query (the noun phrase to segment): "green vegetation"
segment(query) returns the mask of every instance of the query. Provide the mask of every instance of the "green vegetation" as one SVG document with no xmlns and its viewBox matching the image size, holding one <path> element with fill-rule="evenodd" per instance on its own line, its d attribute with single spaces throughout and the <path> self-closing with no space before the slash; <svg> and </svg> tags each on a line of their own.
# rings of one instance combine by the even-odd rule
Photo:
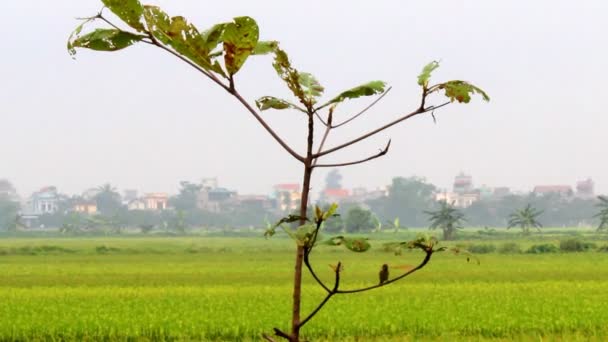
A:
<svg viewBox="0 0 608 342">
<path fill-rule="evenodd" d="M 599 204 L 598 202 L 597 207 L 601 210 L 594 216 L 599 219 L 598 231 L 608 230 L 608 197 L 604 196 L 598 196 Z"/>
<path fill-rule="evenodd" d="M 70 238 L 0 239 L 0 299 L 0 340 L 166 340 L 257 341 L 266 328 L 280 322 L 282 328 L 288 327 L 291 288 L 292 242 L 287 239 L 185 237 L 173 238 L 145 237 L 107 237 L 103 238 Z M 608 254 L 594 251 L 580 253 L 520 254 L 506 255 L 494 252 L 480 255 L 481 264 L 467 263 L 462 257 L 439 253 L 426 270 L 380 290 L 344 297 L 338 296 L 326 306 L 310 324 L 302 337 L 314 341 L 339 341 L 370 340 L 374 341 L 433 340 L 529 340 L 600 341 L 608 338 L 608 311 L 604 309 L 608 298 Z M 341 259 L 345 269 L 341 272 L 344 289 L 376 284 L 380 266 L 386 262 L 391 270 L 406 269 L 418 262 L 421 252 L 404 252 L 400 257 L 379 248 L 384 242 L 412 237 L 409 232 L 397 237 L 391 232 L 370 235 L 373 248 L 363 258 L 340 247 L 319 246 L 313 257 L 318 265 L 330 265 Z M 308 311 L 325 294 L 322 290 L 312 286 L 302 294 Z M 532 246 L 528 240 L 488 240 L 482 244 L 498 246 L 508 241 L 524 251 Z M 335 273 L 330 267 L 318 268 L 319 277 L 329 282 Z M 312 285 L 313 279 L 307 275 L 303 279 L 305 285 Z M 543 243 L 556 244 L 559 238 L 554 236 Z"/>
<path fill-rule="evenodd" d="M 434 211 L 425 211 L 426 214 L 429 215 L 430 229 L 441 229 L 443 233 L 443 240 L 453 240 L 455 237 L 456 231 L 463 228 L 462 224 L 465 220 L 463 213 L 452 205 L 444 201 L 440 202 L 440 208 Z"/>
<path fill-rule="evenodd" d="M 508 224 L 507 229 L 515 227 L 521 228 L 524 235 L 528 235 L 531 233 L 530 228 L 536 228 L 540 233 L 540 228 L 543 225 L 538 221 L 538 217 L 542 214 L 542 212 L 532 207 L 531 204 L 527 204 L 525 208 L 517 210 L 509 215 L 509 220 Z"/>
</svg>

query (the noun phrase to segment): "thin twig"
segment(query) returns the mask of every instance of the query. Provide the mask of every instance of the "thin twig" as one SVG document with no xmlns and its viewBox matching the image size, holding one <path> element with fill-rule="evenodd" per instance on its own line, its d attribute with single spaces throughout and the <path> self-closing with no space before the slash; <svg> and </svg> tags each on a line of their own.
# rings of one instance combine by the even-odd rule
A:
<svg viewBox="0 0 608 342">
<path fill-rule="evenodd" d="M 277 134 L 249 104 L 233 87 L 233 83 L 229 86 L 224 84 L 214 75 L 201 68 L 193 62 L 174 51 L 161 44 L 150 32 L 149 36 L 153 43 L 157 46 L 178 58 L 209 78 L 237 99 L 256 119 L 277 142 L 291 155 L 296 159 L 304 163 L 304 158 L 297 153 L 283 140 Z"/>
<path fill-rule="evenodd" d="M 329 300 L 333 295 L 338 293 L 338 289 L 340 280 L 340 276 L 341 262 L 338 262 L 335 274 L 334 288 L 330 291 L 319 305 L 303 320 L 299 323 L 298 328 L 300 328 L 304 325 L 321 310 L 321 309 Z"/>
<path fill-rule="evenodd" d="M 346 124 L 352 121 L 366 112 L 379 102 L 382 98 L 388 94 L 388 92 L 393 88 L 391 87 L 390 87 L 369 105 L 358 113 L 353 116 L 350 118 L 336 125 L 330 126 L 333 128 L 337 128 Z"/>
<path fill-rule="evenodd" d="M 416 267 L 397 277 L 389 280 L 380 284 L 375 285 L 363 288 L 351 290 L 337 290 L 335 294 L 346 294 L 362 292 L 382 287 L 397 281 L 411 274 L 424 267 L 428 263 L 433 253 L 432 249 L 425 251 L 426 255 L 422 262 Z"/>
<path fill-rule="evenodd" d="M 291 340 L 291 336 L 290 336 L 286 333 L 277 328 L 273 328 L 274 331 L 276 336 L 282 337 L 286 339 Z"/>
<path fill-rule="evenodd" d="M 365 134 L 359 137 L 337 146 L 313 155 L 313 158 L 317 158 L 334 152 L 354 144 L 369 137 L 374 135 L 387 129 L 401 122 L 411 118 L 417 115 L 425 113 L 442 107 L 451 103 L 452 102 L 447 102 L 437 106 L 433 106 L 426 108 L 420 108 L 389 123 Z"/>
<path fill-rule="evenodd" d="M 102 16 L 101 11 L 96 17 L 107 23 L 107 24 L 120 31 L 124 31 L 116 25 L 111 22 L 104 17 Z"/>
<path fill-rule="evenodd" d="M 305 162 L 305 158 L 300 155 L 296 152 L 281 138 L 278 135 L 263 119 L 239 93 L 235 91 L 231 94 L 236 97 L 238 101 L 245 106 L 245 107 L 257 120 L 276 141 L 292 156 L 299 161 L 303 163 Z"/>
<path fill-rule="evenodd" d="M 199 66 L 185 57 L 176 52 L 162 44 L 149 32 L 149 37 L 153 43 L 155 45 L 178 58 L 189 65 L 194 68 L 198 71 L 203 74 L 221 87 L 228 92 L 232 93 L 230 87 L 224 84 L 214 75 L 207 71 L 203 69 Z"/>
<path fill-rule="evenodd" d="M 364 163 L 371 160 L 378 158 L 387 154 L 391 143 L 391 142 L 390 138 L 385 148 L 376 154 L 367 158 L 355 161 L 342 163 L 328 164 L 317 164 L 312 167 L 338 167 L 354 165 Z"/>
<path fill-rule="evenodd" d="M 305 265 L 309 271 L 312 276 L 323 289 L 329 293 L 333 292 L 329 289 L 329 287 L 325 285 L 321 279 L 317 276 L 312 267 L 310 264 L 308 255 L 306 254 L 305 253 L 304 261 Z"/>
<path fill-rule="evenodd" d="M 331 125 L 329 124 L 324 120 L 323 119 L 320 115 L 317 110 L 314 110 L 314 113 L 315 115 L 318 119 L 324 126 L 328 127 Z"/>
<path fill-rule="evenodd" d="M 329 126 L 326 126 L 326 129 L 323 136 L 320 144 L 318 148 L 317 154 L 319 154 L 321 151 L 324 145 L 331 130 L 331 126 L 327 125 Z M 312 167 L 315 167 L 317 164 L 318 158 L 319 157 L 315 158 L 312 164 Z"/>
</svg>

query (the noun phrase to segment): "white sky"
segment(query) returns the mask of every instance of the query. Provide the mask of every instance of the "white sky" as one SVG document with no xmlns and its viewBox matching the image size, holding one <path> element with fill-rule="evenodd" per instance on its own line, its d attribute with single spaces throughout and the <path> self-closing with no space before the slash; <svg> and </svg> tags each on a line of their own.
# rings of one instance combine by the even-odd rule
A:
<svg viewBox="0 0 608 342">
<path fill-rule="evenodd" d="M 254 17 L 261 27 L 261 38 L 279 40 L 297 68 L 314 74 L 326 88 L 327 97 L 369 80 L 382 79 L 394 87 L 384 102 L 350 127 L 334 132 L 328 144 L 332 146 L 417 107 L 419 90 L 415 80 L 422 66 L 435 58 L 443 61 L 433 80 L 465 79 L 484 88 L 492 97 L 490 104 L 451 105 L 437 112 L 436 126 L 430 117 L 418 117 L 327 160 L 343 161 L 373 154 L 390 138 L 394 139 L 388 156 L 364 165 L 342 169 L 345 186 L 383 187 L 395 176 L 422 175 L 440 187 L 449 187 L 459 170 L 472 174 L 477 185 L 505 186 L 525 190 L 537 184 L 574 184 L 579 179 L 593 177 L 597 192 L 608 193 L 608 163 L 605 156 L 608 119 L 603 101 L 608 70 L 606 41 L 608 2 L 600 0 L 426 1 L 213 1 L 165 1 L 154 1 L 172 15 L 184 15 L 201 29 L 242 14 Z M 78 22 L 73 18 L 95 14 L 102 2 L 95 0 L 61 0 L 53 1 L 5 1 L 0 7 L 0 28 L 4 35 L 0 64 L 0 178 L 9 178 L 23 195 L 45 185 L 57 185 L 61 192 L 76 193 L 107 181 L 121 188 L 175 192 L 180 181 L 219 176 L 221 185 L 247 193 L 267 193 L 275 182 L 300 182 L 301 169 L 231 97 L 184 64 L 160 50 L 142 44 L 113 54 L 80 50 L 76 61 L 69 58 L 65 46 L 68 35 Z M 247 64 L 236 80 L 239 88 L 249 100 L 265 95 L 290 96 L 272 69 L 270 57 L 259 57 Z M 296 113 L 280 111 L 263 114 L 283 137 L 301 150 L 304 142 L 305 120 Z M 314 178 L 313 189 L 321 189 L 327 169 L 319 171 Z M 342 116 L 369 103 L 364 100 L 342 108 Z"/>
</svg>

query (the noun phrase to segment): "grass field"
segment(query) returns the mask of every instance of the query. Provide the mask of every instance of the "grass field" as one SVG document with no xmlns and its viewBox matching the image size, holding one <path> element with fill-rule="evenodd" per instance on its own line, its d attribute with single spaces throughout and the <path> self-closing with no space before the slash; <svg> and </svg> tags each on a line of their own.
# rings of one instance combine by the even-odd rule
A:
<svg viewBox="0 0 608 342">
<path fill-rule="evenodd" d="M 210 340 L 227 341 L 258 340 L 261 333 L 271 331 L 272 327 L 287 328 L 289 320 L 293 261 L 292 241 L 286 239 L 185 237 L 175 238 L 135 237 L 109 238 L 74 238 L 0 239 L 0 340 L 116 340 L 120 341 L 171 340 Z M 425 269 L 402 281 L 372 292 L 336 297 L 303 330 L 304 337 L 313 340 L 332 341 L 487 340 L 608 340 L 608 253 L 591 251 L 582 253 L 526 254 L 506 254 L 494 253 L 479 255 L 481 264 L 469 263 L 461 256 L 438 254 Z M 380 265 L 386 262 L 395 270 L 415 265 L 423 254 L 414 252 L 398 256 L 382 251 L 381 241 L 373 241 L 374 249 L 364 254 L 357 254 L 335 247 L 319 247 L 312 257 L 322 277 L 329 280 L 334 273 L 328 265 L 341 260 L 345 265 L 342 281 L 343 288 L 375 283 Z M 304 312 L 309 312 L 324 294 L 308 275 L 305 279 Z"/>
</svg>

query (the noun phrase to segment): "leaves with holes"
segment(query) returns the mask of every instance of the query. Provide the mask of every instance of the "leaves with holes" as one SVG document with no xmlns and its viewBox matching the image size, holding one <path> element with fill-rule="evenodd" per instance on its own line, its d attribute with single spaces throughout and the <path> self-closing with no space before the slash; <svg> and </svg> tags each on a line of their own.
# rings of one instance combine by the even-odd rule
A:
<svg viewBox="0 0 608 342">
<path fill-rule="evenodd" d="M 268 54 L 274 52 L 277 48 L 279 43 L 276 41 L 259 41 L 256 46 L 253 52 L 254 55 L 263 55 Z"/>
<path fill-rule="evenodd" d="M 217 39 L 217 37 L 204 36 L 200 34 L 195 26 L 189 23 L 181 16 L 170 17 L 159 8 L 155 6 L 144 6 L 144 17 L 151 33 L 157 40 L 173 48 L 174 50 L 205 70 L 213 71 L 220 75 L 226 77 L 224 72 L 217 61 L 211 61 L 208 45 L 211 45 L 207 39 Z"/>
<path fill-rule="evenodd" d="M 345 91 L 338 95 L 328 102 L 318 108 L 322 108 L 335 103 L 340 103 L 347 99 L 355 99 L 364 96 L 370 96 L 384 93 L 385 91 L 386 83 L 382 81 L 376 80 L 378 81 L 372 81 L 364 84 Z"/>
<path fill-rule="evenodd" d="M 371 248 L 371 244 L 369 242 L 367 238 L 345 238 L 343 243 L 345 247 L 354 252 L 364 252 L 370 249 Z"/>
<path fill-rule="evenodd" d="M 143 12 L 143 7 L 138 0 L 102 0 L 103 4 L 109 9 L 117 16 L 130 26 L 138 31 L 142 32 L 145 31 L 144 25 L 142 24 L 141 19 Z"/>
<path fill-rule="evenodd" d="M 439 67 L 439 63 L 436 61 L 432 61 L 424 67 L 421 73 L 418 77 L 418 84 L 424 88 L 425 89 L 427 89 L 430 78 L 433 71 Z"/>
<path fill-rule="evenodd" d="M 278 47 L 276 47 L 274 51 L 275 56 L 273 66 L 279 76 L 287 85 L 291 91 L 299 100 L 302 104 L 308 108 L 312 106 L 316 101 L 315 97 L 321 94 L 324 89 L 312 75 L 308 73 L 301 73 L 292 66 L 287 53 Z"/>
<path fill-rule="evenodd" d="M 316 102 L 315 98 L 321 96 L 324 91 L 324 87 L 320 85 L 317 79 L 310 73 L 300 72 L 299 75 L 299 82 L 304 91 L 304 92 L 308 99 L 312 103 Z"/>
<path fill-rule="evenodd" d="M 288 101 L 271 96 L 264 96 L 255 101 L 256 105 L 259 110 L 263 111 L 268 109 L 272 109 L 281 110 L 290 108 L 295 109 L 302 111 L 302 109 L 289 102 Z"/>
<path fill-rule="evenodd" d="M 442 89 L 445 90 L 445 96 L 449 98 L 452 102 L 456 100 L 460 103 L 469 103 L 471 99 L 471 95 L 476 93 L 481 95 L 484 101 L 489 101 L 490 99 L 488 95 L 481 89 L 465 81 L 458 80 L 454 80 L 438 85 L 438 89 Z"/>
<path fill-rule="evenodd" d="M 224 59 L 226 70 L 231 77 L 238 72 L 248 58 L 254 51 L 257 45 L 259 37 L 259 29 L 257 24 L 254 19 L 245 16 L 233 18 L 235 22 L 227 23 L 222 36 L 224 53 Z"/>
<path fill-rule="evenodd" d="M 77 36 L 82 28 L 81 26 L 75 31 L 76 35 L 71 37 L 72 40 L 68 42 L 68 49 L 72 55 L 75 54 L 75 47 L 86 48 L 98 51 L 115 51 L 123 49 L 139 41 L 145 37 L 115 29 L 97 29 L 85 35 L 78 37 Z"/>
</svg>

